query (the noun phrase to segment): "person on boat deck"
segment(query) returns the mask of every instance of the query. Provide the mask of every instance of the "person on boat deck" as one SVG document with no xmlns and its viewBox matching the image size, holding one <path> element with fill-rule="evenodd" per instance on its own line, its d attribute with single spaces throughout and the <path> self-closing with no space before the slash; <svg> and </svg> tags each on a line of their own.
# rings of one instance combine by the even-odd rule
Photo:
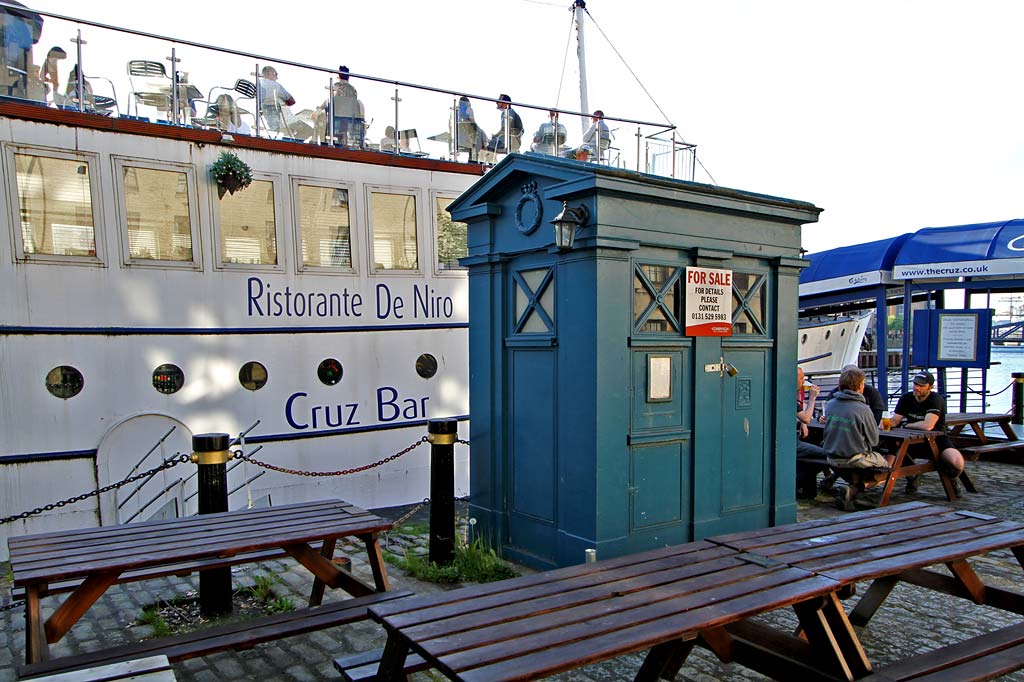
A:
<svg viewBox="0 0 1024 682">
<path fill-rule="evenodd" d="M 262 113 L 268 128 L 273 131 L 286 133 L 289 137 L 304 140 L 312 136 L 313 130 L 311 126 L 297 118 L 291 110 L 291 106 L 295 104 L 295 99 L 278 80 L 278 72 L 273 66 L 267 65 L 261 69 L 261 77 L 259 81 Z"/>
<path fill-rule="evenodd" d="M 68 100 L 67 104 L 77 106 L 78 98 L 78 82 L 79 78 L 78 73 L 78 64 L 72 68 L 65 91 L 65 95 Z M 85 109 L 95 109 L 95 99 L 91 85 L 86 77 L 83 74 L 82 80 L 83 84 Z"/>
<path fill-rule="evenodd" d="M 921 371 L 913 378 L 912 391 L 901 396 L 894 410 L 891 422 L 893 427 L 901 426 L 908 429 L 942 432 L 935 440 L 940 454 L 938 465 L 942 467 L 945 474 L 953 480 L 954 491 L 958 497 L 961 493 L 958 478 L 964 467 L 963 455 L 953 445 L 949 438 L 945 435 L 945 421 L 946 407 L 944 398 L 931 390 L 934 384 L 934 377 L 929 371 Z M 930 445 L 926 443 L 910 445 L 905 456 L 915 459 L 930 459 L 932 455 Z M 906 491 L 908 494 L 917 492 L 920 474 L 906 478 Z"/>
<path fill-rule="evenodd" d="M 470 163 L 478 161 L 480 153 L 487 143 L 486 134 L 480 129 L 475 120 L 475 116 L 469 99 L 465 96 L 460 96 L 458 103 L 456 114 L 458 145 L 458 151 L 468 151 Z"/>
<path fill-rule="evenodd" d="M 389 152 L 394 152 L 396 148 L 395 145 L 395 138 L 396 136 L 394 127 L 390 125 L 386 127 L 384 136 L 380 139 L 379 147 L 380 151 Z"/>
<path fill-rule="evenodd" d="M 565 126 L 558 122 L 558 112 L 552 109 L 549 113 L 549 121 L 541 124 L 533 137 L 533 143 L 531 146 L 531 151 L 544 154 L 557 155 L 565 142 L 567 134 Z"/>
<path fill-rule="evenodd" d="M 332 91 L 332 100 L 334 124 L 334 134 L 342 146 L 363 146 L 363 125 L 365 118 L 362 104 L 358 99 L 357 89 L 349 82 L 349 67 L 341 65 L 338 72 L 339 79 Z"/>
<path fill-rule="evenodd" d="M 59 89 L 59 79 L 58 66 L 57 62 L 66 58 L 66 51 L 62 48 L 58 46 L 54 46 L 48 52 L 41 71 L 41 77 L 43 82 L 48 88 L 48 94 L 52 93 L 56 96 L 60 96 Z"/>
<path fill-rule="evenodd" d="M 591 126 L 584 134 L 581 145 L 573 153 L 574 158 L 581 160 L 587 160 L 593 156 L 597 161 L 599 147 L 601 154 L 605 154 L 610 145 L 611 137 L 610 131 L 603 119 L 604 115 L 602 110 L 597 110 L 592 113 Z"/>
<path fill-rule="evenodd" d="M 220 130 L 230 133 L 251 134 L 251 129 L 249 125 L 241 119 L 236 103 L 230 95 L 224 93 L 219 95 L 214 104 L 217 126 Z"/>
<path fill-rule="evenodd" d="M 865 402 L 871 410 L 877 424 L 881 421 L 883 412 L 886 410 L 886 404 L 878 390 L 871 384 L 865 383 L 863 391 L 863 396 Z M 825 411 L 827 412 L 827 402 L 832 400 L 841 389 L 838 385 L 827 395 Z M 857 365 L 850 364 L 843 367 L 841 372 L 851 368 L 857 368 Z M 819 417 L 819 423 L 825 424 L 825 413 Z"/>
<path fill-rule="evenodd" d="M 809 388 L 806 397 L 804 392 L 805 376 L 803 368 L 797 368 L 797 442 L 796 446 L 797 468 L 797 496 L 803 499 L 813 499 L 817 493 L 817 473 L 820 467 L 803 464 L 799 460 L 815 460 L 824 463 L 827 455 L 822 448 L 806 441 L 809 434 L 808 425 L 813 417 L 815 401 L 820 391 L 819 387 L 812 384 Z"/>
<path fill-rule="evenodd" d="M 521 118 L 511 107 L 511 98 L 506 94 L 501 94 L 497 103 L 497 109 L 502 111 L 500 129 L 492 135 L 486 146 L 488 151 L 494 154 L 512 152 L 518 152 L 521 147 L 521 141 L 524 130 Z M 505 143 L 506 125 L 508 129 L 509 142 L 507 149 Z"/>
</svg>

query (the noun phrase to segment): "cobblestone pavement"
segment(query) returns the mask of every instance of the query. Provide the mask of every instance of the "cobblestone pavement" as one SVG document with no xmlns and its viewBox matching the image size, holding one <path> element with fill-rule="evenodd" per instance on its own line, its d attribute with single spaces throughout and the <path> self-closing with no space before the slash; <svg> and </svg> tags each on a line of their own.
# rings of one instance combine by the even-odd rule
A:
<svg viewBox="0 0 1024 682">
<path fill-rule="evenodd" d="M 173 664 L 177 678 L 185 682 L 224 682 L 228 680 L 257 680 L 269 682 L 306 682 L 341 679 L 332 664 L 333 658 L 382 646 L 385 640 L 378 625 L 363 622 L 259 645 L 248 651 L 223 653 Z M 865 630 L 859 630 L 862 642 L 876 666 L 1018 622 L 1019 616 L 917 588 L 899 585 Z M 112 587 L 52 651 L 56 657 L 125 643 L 149 635 L 149 627 L 132 624 L 146 606 L 159 599 L 168 600 L 197 589 L 197 578 L 166 578 Z M 906 497 L 898 484 L 892 503 L 918 500 L 976 511 L 1024 522 L 1024 465 L 977 461 L 968 465 L 981 494 L 969 494 L 954 503 L 946 502 L 936 475 L 925 475 L 918 494 Z M 689 682 L 764 680 L 763 676 L 737 665 L 721 664 L 712 653 L 696 648 L 677 679 Z M 233 569 L 235 586 L 252 584 L 255 574 L 275 573 L 283 579 L 282 591 L 303 604 L 312 576 L 290 559 Z M 15 680 L 14 668 L 24 657 L 23 609 L 0 612 L 0 682 Z M 641 662 L 641 655 L 630 655 L 551 678 L 563 682 L 616 682 L 632 679 Z M 989 584 L 1020 590 L 1024 587 L 1021 570 L 1009 550 L 971 561 Z M 800 503 L 799 521 L 838 515 L 830 498 L 824 495 L 813 501 Z M 384 543 L 396 551 L 425 552 L 426 536 L 410 534 L 385 538 Z M 427 593 L 446 588 L 406 577 L 394 567 L 389 573 L 394 587 Z M 357 545 L 340 548 L 352 558 L 354 572 L 370 581 L 369 571 Z M 792 629 L 797 623 L 790 610 L 763 615 L 763 619 Z M 0 605 L 10 603 L 9 570 L 0 564 Z M 381 515 L 397 520 L 408 508 L 377 510 Z M 412 678 L 418 682 L 442 679 L 434 673 L 420 673 Z M 1024 670 L 1001 679 L 1024 682 Z M 412 518 L 413 525 L 426 520 L 425 509 Z M 44 612 L 54 608 L 55 597 L 43 601 Z M 329 590 L 325 600 L 336 599 Z"/>
</svg>

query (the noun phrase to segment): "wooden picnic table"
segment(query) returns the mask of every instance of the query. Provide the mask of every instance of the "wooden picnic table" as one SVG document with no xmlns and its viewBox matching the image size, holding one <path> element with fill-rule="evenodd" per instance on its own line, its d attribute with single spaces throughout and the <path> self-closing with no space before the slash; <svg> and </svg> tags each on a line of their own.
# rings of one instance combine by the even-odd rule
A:
<svg viewBox="0 0 1024 682">
<path fill-rule="evenodd" d="M 976 459 L 978 455 L 988 452 L 1018 451 L 1024 450 L 1024 444 L 1011 424 L 1012 415 L 1003 413 L 951 413 L 946 416 L 946 425 L 949 435 L 954 438 L 960 436 L 968 425 L 979 443 L 975 444 L 969 444 L 961 448 L 965 454 Z M 1002 441 L 994 440 L 986 433 L 985 424 L 995 424 L 999 426 L 1006 438 Z"/>
<path fill-rule="evenodd" d="M 879 506 L 887 506 L 898 479 L 934 471 L 938 473 L 948 500 L 957 500 L 953 485 L 953 479 L 945 474 L 938 465 L 940 454 L 936 440 L 943 432 L 901 428 L 893 428 L 889 430 L 879 430 L 880 443 L 895 457 L 891 470 L 885 478 L 885 485 L 879 501 Z M 908 457 L 907 452 L 912 445 L 928 443 L 931 459 L 918 461 Z M 820 443 L 824 425 L 813 421 L 808 426 L 814 442 Z M 959 477 L 968 492 L 975 493 L 977 489 L 965 468 Z"/>
<path fill-rule="evenodd" d="M 405 680 L 406 659 L 412 651 L 452 680 L 467 682 L 495 682 L 534 679 L 649 648 L 636 680 L 673 679 L 699 636 L 716 642 L 728 636 L 723 627 L 767 611 L 793 606 L 806 632 L 804 659 L 833 678 L 851 680 L 870 672 L 867 659 L 837 597 L 840 582 L 758 556 L 702 541 L 450 591 L 406 598 L 399 603 L 370 606 L 371 617 L 383 624 L 388 634 L 376 680 Z"/>
<path fill-rule="evenodd" d="M 126 572 L 142 572 L 147 578 L 178 574 L 184 561 L 222 566 L 250 561 L 254 551 L 280 547 L 315 575 L 311 605 L 319 604 L 325 585 L 343 589 L 357 598 L 388 591 L 388 579 L 376 535 L 391 528 L 391 523 L 340 499 L 237 511 L 182 518 L 15 537 L 8 539 L 14 587 L 26 589 L 26 662 L 31 664 L 48 658 L 48 644 L 58 642 L 100 596 Z M 364 542 L 374 581 L 372 586 L 341 570 L 331 561 L 337 539 L 355 536 Z M 50 584 L 69 580 L 81 582 L 44 622 L 39 604 Z M 319 553 L 310 546 L 310 542 L 321 542 Z"/>
<path fill-rule="evenodd" d="M 674 679 L 695 642 L 712 650 L 725 662 L 737 662 L 776 679 L 853 680 L 871 675 L 873 669 L 851 623 L 865 625 L 899 580 L 1024 615 L 1024 595 L 984 584 L 967 559 L 1009 547 L 1024 568 L 1024 524 L 923 503 L 909 503 L 831 518 L 719 536 L 693 543 L 451 591 L 419 596 L 370 607 L 371 617 L 382 623 L 389 635 L 375 680 L 404 680 L 409 657 L 459 682 L 531 680 L 634 652 L 649 649 L 635 680 Z M 940 666 L 946 672 L 935 679 L 992 679 L 991 670 L 1010 671 L 1024 667 L 1024 658 L 1017 655 L 1024 637 L 1024 623 L 920 656 L 912 652 L 871 679 L 908 680 L 899 671 Z M 803 633 L 799 636 L 750 617 L 792 605 Z M 839 599 L 851 596 L 857 581 L 874 581 L 848 618 Z M 933 564 L 946 564 L 952 576 L 926 569 Z"/>
<path fill-rule="evenodd" d="M 1024 524 L 1001 520 L 988 515 L 918 502 L 911 502 L 843 516 L 713 537 L 707 541 L 740 551 L 747 552 L 834 579 L 846 586 L 870 579 L 872 584 L 850 616 L 855 625 L 865 625 L 900 580 L 1024 615 L 1024 595 L 985 585 L 967 559 L 1009 547 L 1024 569 Z M 953 577 L 924 569 L 934 564 L 945 564 Z"/>
</svg>

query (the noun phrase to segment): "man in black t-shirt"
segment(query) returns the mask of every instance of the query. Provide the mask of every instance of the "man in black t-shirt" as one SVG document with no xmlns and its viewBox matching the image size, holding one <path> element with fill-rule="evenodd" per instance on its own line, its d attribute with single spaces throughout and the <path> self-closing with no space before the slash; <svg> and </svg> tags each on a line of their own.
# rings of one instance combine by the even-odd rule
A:
<svg viewBox="0 0 1024 682">
<path fill-rule="evenodd" d="M 892 418 L 892 426 L 927 431 L 935 431 L 943 433 L 936 438 L 936 443 L 940 453 L 939 464 L 943 468 L 943 472 L 954 480 L 954 489 L 959 496 L 959 486 L 956 481 L 964 467 L 963 457 L 945 434 L 945 402 L 941 395 L 933 392 L 934 378 L 930 372 L 922 371 L 913 378 L 913 390 L 901 397 L 896 406 Z M 922 443 L 910 446 L 906 455 L 913 458 L 931 458 L 930 444 Z M 906 493 L 916 492 L 919 475 L 907 477 Z"/>
</svg>

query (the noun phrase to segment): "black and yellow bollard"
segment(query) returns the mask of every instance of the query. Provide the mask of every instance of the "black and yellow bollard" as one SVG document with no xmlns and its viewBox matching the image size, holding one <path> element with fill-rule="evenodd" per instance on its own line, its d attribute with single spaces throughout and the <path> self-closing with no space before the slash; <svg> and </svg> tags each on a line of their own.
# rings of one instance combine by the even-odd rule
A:
<svg viewBox="0 0 1024 682">
<path fill-rule="evenodd" d="M 198 465 L 198 502 L 200 515 L 224 512 L 228 511 L 228 496 L 226 464 L 231 457 L 229 449 L 229 435 L 224 433 L 194 434 L 192 441 L 193 450 L 192 461 Z M 203 616 L 214 617 L 230 613 L 232 609 L 232 588 L 230 567 L 200 571 L 199 578 L 200 611 Z"/>
<path fill-rule="evenodd" d="M 458 423 L 456 419 L 443 419 L 428 421 L 428 439 L 431 444 L 429 561 L 441 565 L 451 564 L 454 559 L 455 537 L 454 482 L 454 445 L 458 438 Z"/>
<path fill-rule="evenodd" d="M 1012 416 L 1011 423 L 1019 425 L 1024 424 L 1024 372 L 1013 372 L 1011 376 L 1013 380 L 1012 397 Z"/>
</svg>

